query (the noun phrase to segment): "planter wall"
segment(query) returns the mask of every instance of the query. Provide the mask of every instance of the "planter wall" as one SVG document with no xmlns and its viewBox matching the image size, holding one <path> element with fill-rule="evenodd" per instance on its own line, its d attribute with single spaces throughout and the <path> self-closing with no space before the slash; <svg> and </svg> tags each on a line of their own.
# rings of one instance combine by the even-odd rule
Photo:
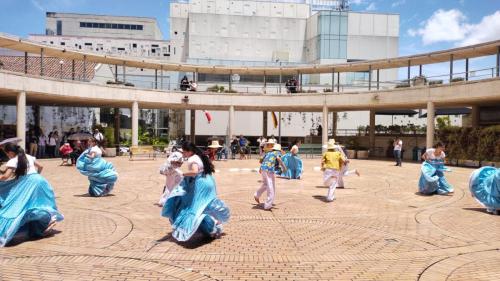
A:
<svg viewBox="0 0 500 281">
<path fill-rule="evenodd" d="M 356 150 L 346 150 L 347 156 L 350 159 L 355 159 L 356 157 Z"/>
<path fill-rule="evenodd" d="M 369 155 L 369 151 L 367 150 L 358 150 L 357 153 L 357 159 L 368 159 Z"/>
<path fill-rule="evenodd" d="M 103 156 L 108 157 L 116 157 L 116 148 L 106 148 L 105 151 L 105 155 Z"/>
</svg>

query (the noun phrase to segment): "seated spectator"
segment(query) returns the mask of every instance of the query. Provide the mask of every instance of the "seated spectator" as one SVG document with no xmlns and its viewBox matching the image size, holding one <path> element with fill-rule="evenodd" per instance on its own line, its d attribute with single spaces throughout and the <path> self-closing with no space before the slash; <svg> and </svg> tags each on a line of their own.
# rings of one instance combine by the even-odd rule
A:
<svg viewBox="0 0 500 281">
<path fill-rule="evenodd" d="M 292 93 L 297 93 L 298 83 L 298 82 L 294 76 L 290 81 L 289 79 L 289 92 Z"/>
<path fill-rule="evenodd" d="M 180 84 L 180 90 L 182 91 L 186 91 L 190 88 L 189 81 L 187 77 L 188 76 L 185 76 L 181 79 Z"/>
<path fill-rule="evenodd" d="M 60 166 L 67 165 L 72 165 L 68 163 L 68 160 L 70 160 L 70 155 L 73 151 L 69 143 L 65 142 L 59 149 L 62 160 L 62 162 L 60 165 Z"/>
<path fill-rule="evenodd" d="M 193 91 L 193 92 L 197 91 L 197 83 L 191 80 L 189 83 L 189 91 Z"/>
<path fill-rule="evenodd" d="M 228 151 L 227 147 L 225 143 L 223 143 L 221 148 L 217 151 L 217 159 L 218 161 L 222 160 L 222 156 L 224 155 L 224 160 L 228 160 Z"/>
</svg>

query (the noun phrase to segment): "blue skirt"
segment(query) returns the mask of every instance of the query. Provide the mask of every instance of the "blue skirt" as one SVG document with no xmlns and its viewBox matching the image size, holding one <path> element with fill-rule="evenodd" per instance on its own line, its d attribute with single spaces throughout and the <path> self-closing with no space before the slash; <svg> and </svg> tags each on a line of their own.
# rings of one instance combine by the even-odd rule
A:
<svg viewBox="0 0 500 281">
<path fill-rule="evenodd" d="M 52 220 L 63 221 L 63 216 L 58 211 L 53 190 L 49 183 L 40 174 L 29 174 L 21 177 L 15 180 L 0 182 L 0 247 L 4 246 L 18 233 L 26 233 L 31 237 L 40 237 L 47 228 Z"/>
<path fill-rule="evenodd" d="M 228 222 L 230 215 L 229 209 L 225 203 L 216 197 L 216 188 L 214 178 L 210 175 L 203 176 L 198 174 L 196 177 L 185 177 L 179 185 L 172 190 L 162 210 L 162 216 L 166 217 L 170 220 L 173 229 L 172 236 L 178 241 L 187 241 L 193 236 L 198 229 L 204 234 L 208 236 L 212 236 L 218 233 L 222 232 L 222 223 Z M 216 220 L 221 224 L 215 224 Z"/>
<path fill-rule="evenodd" d="M 437 194 L 444 195 L 454 191 L 453 187 L 448 183 L 444 175 L 444 171 L 449 171 L 449 169 L 445 167 L 443 161 L 432 161 L 434 162 L 423 161 L 421 168 L 421 175 L 419 181 L 419 192 L 426 195 Z"/>
<path fill-rule="evenodd" d="M 89 187 L 89 191 L 90 196 L 95 197 L 104 196 L 110 193 L 113 188 L 118 176 L 116 171 L 111 163 L 106 161 L 101 157 L 89 158 L 88 156 L 89 150 L 85 150 L 80 156 L 77 160 L 76 166 L 80 173 L 88 177 L 90 183 Z"/>
<path fill-rule="evenodd" d="M 492 167 L 483 167 L 474 171 L 471 175 L 469 183 L 469 188 L 473 197 L 482 205 L 490 211 L 500 210 L 500 169 Z"/>
<path fill-rule="evenodd" d="M 303 168 L 302 160 L 297 156 L 290 153 L 287 153 L 281 158 L 284 164 L 287 168 L 287 172 L 285 173 L 280 172 L 280 176 L 285 177 L 291 179 L 298 179 L 302 176 Z"/>
</svg>

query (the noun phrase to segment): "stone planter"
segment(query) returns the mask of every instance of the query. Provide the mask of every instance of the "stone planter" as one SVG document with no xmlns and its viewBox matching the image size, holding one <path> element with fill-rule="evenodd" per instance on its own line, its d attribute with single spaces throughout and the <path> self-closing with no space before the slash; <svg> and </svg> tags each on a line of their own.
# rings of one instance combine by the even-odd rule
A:
<svg viewBox="0 0 500 281">
<path fill-rule="evenodd" d="M 495 166 L 495 162 L 489 161 L 481 161 L 481 167 L 490 166 L 494 167 Z"/>
<path fill-rule="evenodd" d="M 497 168 L 500 168 L 500 162 L 494 162 L 494 166 Z"/>
<path fill-rule="evenodd" d="M 106 148 L 105 151 L 104 156 L 107 157 L 116 157 L 116 148 L 112 147 L 114 148 Z"/>
<path fill-rule="evenodd" d="M 448 159 L 450 160 L 446 159 L 446 161 L 448 161 L 450 165 L 458 166 L 458 160 L 456 159 Z"/>
<path fill-rule="evenodd" d="M 480 167 L 480 162 L 475 160 L 465 160 L 464 165 L 467 167 L 476 167 L 474 168 Z"/>
<path fill-rule="evenodd" d="M 358 150 L 357 153 L 357 159 L 368 159 L 369 155 L 369 151 L 367 150 Z"/>
<path fill-rule="evenodd" d="M 356 157 L 356 150 L 348 150 L 350 149 L 346 150 L 347 156 L 350 159 L 355 159 Z"/>
<path fill-rule="evenodd" d="M 457 162 L 457 166 L 465 166 L 465 162 L 468 160 L 462 159 L 458 159 Z"/>
</svg>

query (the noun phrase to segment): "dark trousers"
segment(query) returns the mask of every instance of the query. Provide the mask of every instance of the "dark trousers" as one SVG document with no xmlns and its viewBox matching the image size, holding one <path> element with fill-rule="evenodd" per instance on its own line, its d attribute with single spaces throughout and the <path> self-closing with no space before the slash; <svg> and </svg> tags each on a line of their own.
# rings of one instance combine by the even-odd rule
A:
<svg viewBox="0 0 500 281">
<path fill-rule="evenodd" d="M 394 156 L 396 160 L 396 164 L 397 166 L 401 166 L 401 150 L 394 150 Z"/>
</svg>

